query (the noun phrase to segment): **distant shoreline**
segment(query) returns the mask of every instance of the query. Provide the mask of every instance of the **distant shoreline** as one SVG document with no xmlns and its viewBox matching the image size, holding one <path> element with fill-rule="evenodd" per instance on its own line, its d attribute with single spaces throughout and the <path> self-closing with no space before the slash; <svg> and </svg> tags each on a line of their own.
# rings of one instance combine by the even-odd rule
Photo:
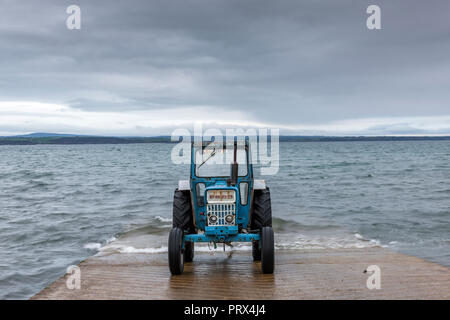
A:
<svg viewBox="0 0 450 320">
<path fill-rule="evenodd" d="M 0 145 L 68 145 L 91 144 L 125 144 L 148 143 L 177 143 L 172 141 L 170 136 L 146 137 L 114 137 L 92 136 L 84 136 L 52 135 L 50 136 L 37 136 L 39 137 L 29 136 L 0 137 Z M 279 141 L 282 142 L 342 142 L 365 141 L 423 141 L 450 140 L 450 136 L 344 136 L 340 137 L 334 136 L 280 136 Z"/>
</svg>

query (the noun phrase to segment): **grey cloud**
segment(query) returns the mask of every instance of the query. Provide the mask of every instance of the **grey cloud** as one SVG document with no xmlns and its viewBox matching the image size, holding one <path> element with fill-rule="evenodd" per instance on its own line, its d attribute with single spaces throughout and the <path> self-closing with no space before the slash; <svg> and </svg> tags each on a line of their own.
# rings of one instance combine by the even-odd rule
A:
<svg viewBox="0 0 450 320">
<path fill-rule="evenodd" d="M 311 124 L 357 118 L 382 117 L 437 116 L 450 114 L 449 101 L 450 74 L 449 2 L 444 0 L 430 2 L 376 0 L 382 11 L 382 30 L 370 31 L 365 27 L 366 7 L 374 1 L 272 1 L 250 0 L 124 1 L 58 1 L 2 0 L 0 15 L 0 100 L 27 100 L 66 103 L 81 110 L 118 111 L 204 106 L 246 111 L 256 121 L 288 125 Z M 65 29 L 66 7 L 75 2 L 82 8 L 82 29 L 77 32 Z M 404 128 L 399 131 L 415 133 L 415 129 Z"/>
</svg>

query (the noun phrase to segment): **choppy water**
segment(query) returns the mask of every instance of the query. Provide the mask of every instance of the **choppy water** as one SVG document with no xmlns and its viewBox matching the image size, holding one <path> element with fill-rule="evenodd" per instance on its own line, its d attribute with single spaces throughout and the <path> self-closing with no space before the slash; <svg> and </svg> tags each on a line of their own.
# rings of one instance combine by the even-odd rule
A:
<svg viewBox="0 0 450 320">
<path fill-rule="evenodd" d="M 170 164 L 171 144 L 140 144 L 132 145 L 31 146 L 0 146 L 0 299 L 28 298 L 63 274 L 67 266 L 74 264 L 91 255 L 109 251 L 154 253 L 166 251 L 167 236 L 171 223 L 171 202 L 178 179 L 188 177 L 188 167 Z M 276 176 L 266 177 L 271 188 L 277 248 L 309 249 L 384 246 L 450 266 L 450 143 L 446 141 L 410 141 L 406 142 L 341 142 L 319 143 L 280 143 L 281 168 Z M 239 246 L 234 250 L 246 250 L 246 246 Z"/>
</svg>

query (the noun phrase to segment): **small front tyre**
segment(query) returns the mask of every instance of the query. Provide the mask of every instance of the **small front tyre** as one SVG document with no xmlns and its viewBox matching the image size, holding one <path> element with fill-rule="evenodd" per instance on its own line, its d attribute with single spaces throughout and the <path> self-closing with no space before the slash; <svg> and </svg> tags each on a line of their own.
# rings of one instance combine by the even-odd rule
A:
<svg viewBox="0 0 450 320">
<path fill-rule="evenodd" d="M 265 274 L 272 274 L 274 271 L 274 235 L 272 227 L 263 227 L 261 230 L 261 260 L 262 272 Z"/>
<path fill-rule="evenodd" d="M 174 275 L 178 275 L 182 273 L 184 269 L 184 254 L 182 246 L 183 238 L 183 233 L 182 229 L 174 227 L 171 231 L 169 235 L 168 246 L 168 257 L 170 272 Z"/>
</svg>

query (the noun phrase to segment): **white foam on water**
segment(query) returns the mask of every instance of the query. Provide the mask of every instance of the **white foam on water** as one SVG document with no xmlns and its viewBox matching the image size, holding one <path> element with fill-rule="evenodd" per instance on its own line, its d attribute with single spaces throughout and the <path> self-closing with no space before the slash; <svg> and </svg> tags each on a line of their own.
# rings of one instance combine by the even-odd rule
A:
<svg viewBox="0 0 450 320">
<path fill-rule="evenodd" d="M 156 216 L 155 219 L 161 222 L 172 222 L 172 219 L 170 218 L 168 218 L 160 216 Z"/>
<path fill-rule="evenodd" d="M 113 236 L 109 238 L 106 242 L 108 244 L 117 240 L 117 238 Z"/>
<path fill-rule="evenodd" d="M 357 239 L 349 237 L 325 237 L 321 236 L 315 237 L 310 237 L 298 236 L 293 239 L 286 241 L 281 241 L 276 243 L 275 247 L 279 249 L 299 249 L 303 250 L 316 249 L 346 249 L 355 248 L 359 249 L 372 247 L 376 247 L 380 246 L 379 242 L 375 240 L 367 240 Z"/>
<path fill-rule="evenodd" d="M 158 226 L 157 227 L 162 229 L 167 228 L 171 228 L 172 226 L 172 224 L 167 224 Z"/>
<path fill-rule="evenodd" d="M 91 243 L 87 243 L 83 246 L 85 249 L 92 250 L 100 250 L 103 246 L 101 243 L 97 242 L 93 242 Z M 105 244 L 108 245 L 108 244 L 113 242 L 117 240 L 117 238 L 113 236 L 107 239 Z"/>
<path fill-rule="evenodd" d="M 100 243 L 88 243 L 83 246 L 85 249 L 94 250 L 99 250 L 102 246 L 102 244 Z"/>
<path fill-rule="evenodd" d="M 388 247 L 383 245 L 377 240 L 371 239 L 367 239 L 358 234 L 353 235 L 349 234 L 344 234 L 337 236 L 286 234 L 281 234 L 276 237 L 275 248 L 285 250 L 304 250 L 327 249 L 348 249 L 355 248 L 360 249 L 374 247 Z M 167 252 L 167 247 L 162 244 L 166 243 L 166 239 L 162 240 L 158 238 L 158 241 L 151 241 L 151 239 L 146 240 L 142 236 L 138 239 L 134 238 L 128 239 L 125 238 L 111 242 L 98 249 L 99 253 L 145 253 L 150 254 Z M 213 244 L 201 243 L 196 243 L 195 248 L 195 252 L 208 252 L 212 253 L 224 251 L 223 244 L 218 243 L 215 249 Z M 225 246 L 225 252 L 242 251 L 251 251 L 252 248 L 250 243 L 233 243 L 233 246 Z M 153 243 L 155 246 L 145 246 L 144 243 Z"/>
<path fill-rule="evenodd" d="M 157 253 L 164 253 L 168 252 L 167 246 L 138 248 L 128 244 L 118 242 L 100 248 L 99 251 L 102 253 L 146 253 L 150 254 Z M 195 247 L 195 252 L 223 252 L 223 244 L 217 244 L 217 249 L 212 245 L 209 246 L 205 243 L 200 244 L 198 242 Z M 251 249 L 250 244 L 244 244 L 238 243 L 232 247 L 228 246 L 225 246 L 225 252 L 236 251 L 250 251 Z"/>
<path fill-rule="evenodd" d="M 369 240 L 363 237 L 363 236 L 358 233 L 355 233 L 354 235 L 356 239 L 366 241 L 367 241 Z"/>
<path fill-rule="evenodd" d="M 111 247 L 107 249 L 114 249 L 117 251 L 115 252 L 124 253 L 160 253 L 167 252 L 167 247 L 153 248 L 136 248 L 132 246 L 114 246 L 116 247 Z M 107 251 L 102 249 L 99 251 Z"/>
</svg>

